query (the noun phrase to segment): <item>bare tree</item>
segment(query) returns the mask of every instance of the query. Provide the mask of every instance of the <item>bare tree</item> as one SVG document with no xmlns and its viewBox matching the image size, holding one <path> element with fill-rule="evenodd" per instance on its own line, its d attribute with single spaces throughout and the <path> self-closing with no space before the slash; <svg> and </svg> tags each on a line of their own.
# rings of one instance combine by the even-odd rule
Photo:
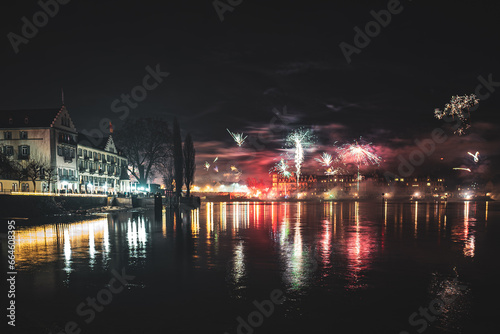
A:
<svg viewBox="0 0 500 334">
<path fill-rule="evenodd" d="M 140 184 L 145 185 L 153 176 L 155 172 L 161 169 L 161 163 L 169 153 L 172 135 L 167 122 L 160 119 L 144 118 L 138 119 L 128 119 L 122 127 L 116 131 L 113 137 L 117 145 L 118 150 L 122 152 L 128 159 L 129 164 L 128 169 L 132 176 L 134 176 Z"/>
<path fill-rule="evenodd" d="M 184 177 L 187 190 L 187 196 L 190 197 L 190 186 L 194 181 L 194 176 L 196 167 L 195 162 L 195 150 L 193 142 L 190 134 L 187 134 L 184 144 L 183 154 L 184 156 L 184 171 L 185 173 Z"/>
<path fill-rule="evenodd" d="M 182 188 L 184 179 L 183 176 L 183 171 L 184 165 L 183 160 L 182 141 L 179 124 L 177 119 L 175 117 L 173 127 L 173 145 L 174 167 L 174 177 L 175 181 L 176 193 L 177 197 L 180 197 L 182 193 Z"/>
<path fill-rule="evenodd" d="M 47 183 L 47 185 L 49 193 L 51 193 L 51 185 L 57 178 L 57 170 L 53 167 L 49 166 L 43 169 L 43 177 L 44 179 Z"/>
</svg>

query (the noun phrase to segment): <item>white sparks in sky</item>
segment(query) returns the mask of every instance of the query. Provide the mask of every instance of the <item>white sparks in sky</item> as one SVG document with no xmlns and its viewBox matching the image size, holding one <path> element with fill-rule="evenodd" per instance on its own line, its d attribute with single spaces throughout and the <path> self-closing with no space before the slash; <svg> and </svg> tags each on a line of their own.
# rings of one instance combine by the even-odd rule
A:
<svg viewBox="0 0 500 334">
<path fill-rule="evenodd" d="M 332 155 L 329 154 L 325 152 L 318 158 L 314 159 L 319 162 L 322 166 L 329 167 L 333 162 L 333 160 Z"/>
<path fill-rule="evenodd" d="M 470 172 L 472 171 L 468 168 L 452 168 L 455 170 L 461 170 Z"/>
<path fill-rule="evenodd" d="M 241 147 L 243 144 L 245 140 L 248 136 L 244 136 L 244 134 L 242 133 L 234 133 L 232 132 L 228 129 L 226 129 L 228 132 L 232 137 L 239 147 Z"/>
<path fill-rule="evenodd" d="M 210 164 L 207 160 L 204 165 L 204 168 L 208 171 L 210 167 Z"/>
<path fill-rule="evenodd" d="M 474 154 L 470 153 L 472 152 L 467 152 L 469 155 L 473 157 L 475 163 L 478 163 L 479 161 L 479 153 L 478 151 Z"/>
<path fill-rule="evenodd" d="M 461 123 L 454 133 L 461 135 L 465 133 L 465 130 L 471 127 L 470 120 L 470 109 L 479 103 L 480 100 L 476 98 L 476 95 L 472 94 L 471 95 L 457 96 L 452 96 L 450 103 L 446 104 L 443 110 L 436 108 L 434 114 L 437 119 L 441 119 L 446 116 L 451 116 L 454 120 L 457 116 Z"/>
<path fill-rule="evenodd" d="M 289 167 L 285 160 L 282 158 L 271 170 L 271 172 L 274 171 L 276 172 L 283 177 L 288 178 L 293 174 L 289 171 L 288 172 Z"/>
</svg>

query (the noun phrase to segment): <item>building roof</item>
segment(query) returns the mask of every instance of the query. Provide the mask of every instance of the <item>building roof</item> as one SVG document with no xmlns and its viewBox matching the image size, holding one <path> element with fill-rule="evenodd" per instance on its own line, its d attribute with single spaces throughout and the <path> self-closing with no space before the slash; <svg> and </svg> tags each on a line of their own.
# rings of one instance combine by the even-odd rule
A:
<svg viewBox="0 0 500 334">
<path fill-rule="evenodd" d="M 12 110 L 0 110 L 0 128 L 16 128 L 39 127 L 51 127 L 61 109 L 55 108 L 49 109 L 34 109 Z"/>
<path fill-rule="evenodd" d="M 82 133 L 78 133 L 78 145 L 107 152 L 116 154 L 122 157 L 124 157 L 123 153 L 115 146 L 111 135 L 106 136 L 102 137 L 98 137 L 88 136 Z M 108 144 L 112 144 L 114 151 L 115 152 L 111 152 L 105 148 L 109 148 Z"/>
<path fill-rule="evenodd" d="M 84 146 L 104 151 L 104 149 L 107 143 L 108 139 L 108 137 L 98 137 L 88 136 L 82 133 L 78 133 L 78 144 Z"/>
</svg>

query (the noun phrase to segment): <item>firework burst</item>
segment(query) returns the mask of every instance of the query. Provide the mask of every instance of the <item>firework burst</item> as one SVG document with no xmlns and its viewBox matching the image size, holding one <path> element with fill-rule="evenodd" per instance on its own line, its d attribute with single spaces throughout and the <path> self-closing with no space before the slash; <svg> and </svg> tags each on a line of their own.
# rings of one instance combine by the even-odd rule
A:
<svg viewBox="0 0 500 334">
<path fill-rule="evenodd" d="M 232 132 L 228 129 L 226 129 L 228 132 L 232 137 L 239 147 L 241 147 L 243 144 L 245 140 L 248 136 L 244 136 L 244 134 L 242 133 L 234 133 Z"/>
<path fill-rule="evenodd" d="M 358 172 L 357 183 L 357 189 L 359 193 L 360 165 L 379 165 L 381 161 L 381 157 L 373 153 L 372 143 L 361 144 L 362 139 L 361 137 L 359 141 L 355 140 L 353 144 L 345 144 L 338 148 L 340 160 L 345 163 L 351 163 L 357 165 Z"/>
<path fill-rule="evenodd" d="M 298 183 L 300 177 L 302 164 L 304 160 L 304 149 L 312 144 L 313 136 L 311 130 L 300 128 L 293 131 L 285 138 L 286 146 L 295 148 L 294 156 L 294 160 L 296 169 L 297 181 Z"/>
<path fill-rule="evenodd" d="M 353 144 L 346 144 L 342 145 L 339 149 L 339 156 L 341 160 L 345 163 L 352 163 L 358 166 L 365 165 L 377 165 L 381 163 L 381 158 L 373 152 L 372 143 L 362 144 L 355 140 Z M 362 140 L 360 137 L 360 141 Z"/>
<path fill-rule="evenodd" d="M 467 168 L 452 168 L 455 170 L 461 170 L 471 172 L 471 169 Z"/>
<path fill-rule="evenodd" d="M 289 168 L 289 167 L 285 160 L 282 158 L 271 170 L 270 172 L 276 172 L 280 175 L 285 178 L 291 178 L 289 177 L 293 174 L 288 170 Z"/>
<path fill-rule="evenodd" d="M 204 165 L 204 168 L 208 171 L 210 167 L 210 164 L 207 160 Z"/>
<path fill-rule="evenodd" d="M 329 167 L 330 167 L 334 160 L 333 159 L 332 155 L 329 154 L 325 152 L 318 158 L 314 159 L 319 162 L 322 166 Z"/>
<path fill-rule="evenodd" d="M 460 126 L 455 131 L 454 133 L 461 135 L 465 133 L 465 130 L 471 127 L 470 120 L 470 109 L 479 103 L 479 99 L 476 98 L 476 95 L 472 94 L 471 95 L 457 96 L 452 96 L 450 103 L 446 104 L 443 110 L 436 108 L 434 114 L 437 119 L 441 119 L 446 116 L 451 116 L 454 120 L 457 116 L 461 122 Z"/>
</svg>

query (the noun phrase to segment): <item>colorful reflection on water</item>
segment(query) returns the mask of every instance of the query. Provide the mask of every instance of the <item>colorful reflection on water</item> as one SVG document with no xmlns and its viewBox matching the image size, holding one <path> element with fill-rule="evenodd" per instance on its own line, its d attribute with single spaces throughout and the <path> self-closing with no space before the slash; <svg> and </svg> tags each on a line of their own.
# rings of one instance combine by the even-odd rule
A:
<svg viewBox="0 0 500 334">
<path fill-rule="evenodd" d="M 164 271 L 181 282 L 187 281 L 187 277 L 203 277 L 207 275 L 222 275 L 226 285 L 218 293 L 229 295 L 228 303 L 250 299 L 252 291 L 263 286 L 271 290 L 277 286 L 285 290 L 290 302 L 297 305 L 285 308 L 290 315 L 303 307 L 300 300 L 319 288 L 319 296 L 333 294 L 337 296 L 356 293 L 373 293 L 395 282 L 396 277 L 426 276 L 408 264 L 428 269 L 429 279 L 423 281 L 430 298 L 444 293 L 448 283 L 458 276 L 461 268 L 477 257 L 478 235 L 487 233 L 489 203 L 466 202 L 462 203 L 374 203 L 353 201 L 313 203 L 297 202 L 241 202 L 203 203 L 200 209 L 180 213 L 164 210 L 161 218 L 155 219 L 150 212 L 126 213 L 114 214 L 72 223 L 58 223 L 17 229 L 16 266 L 19 272 L 34 273 L 45 271 L 55 273 L 50 285 L 70 286 L 83 272 L 91 279 L 92 275 L 102 275 L 119 266 L 125 266 L 138 275 L 145 274 L 141 286 L 155 285 L 147 277 L 158 271 Z M 464 312 L 464 307 L 449 307 L 446 312 L 447 326 Z"/>
</svg>

